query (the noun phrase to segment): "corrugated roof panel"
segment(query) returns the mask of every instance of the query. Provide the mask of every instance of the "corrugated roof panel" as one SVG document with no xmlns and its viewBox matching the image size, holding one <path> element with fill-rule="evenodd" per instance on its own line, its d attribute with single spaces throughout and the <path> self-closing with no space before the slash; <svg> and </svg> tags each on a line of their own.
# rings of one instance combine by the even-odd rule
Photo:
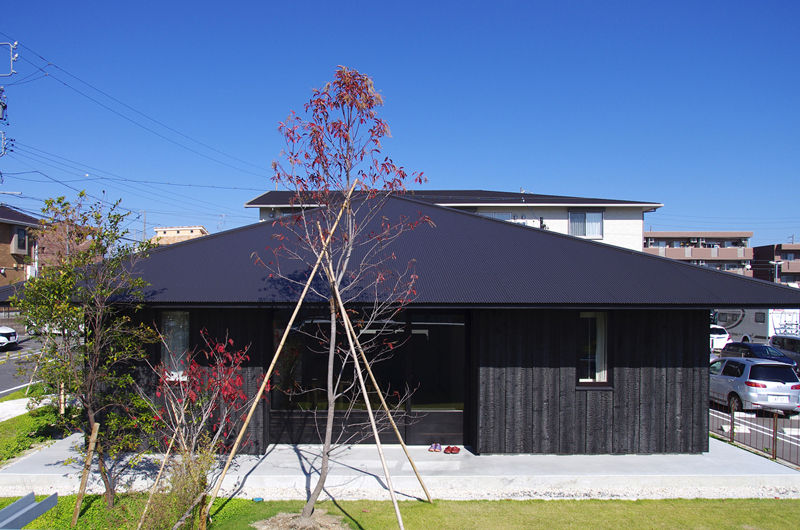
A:
<svg viewBox="0 0 800 530">
<path fill-rule="evenodd" d="M 709 307 L 738 306 L 800 307 L 800 290 L 682 263 L 665 258 L 479 216 L 410 199 L 393 197 L 384 205 L 382 214 L 390 219 L 427 215 L 436 226 L 421 225 L 398 238 L 390 249 L 397 255 L 396 268 L 401 271 L 413 258 L 418 279 L 416 304 L 456 304 L 549 306 L 582 305 L 690 306 Z M 268 276 L 268 271 L 255 264 L 254 251 L 267 261 L 272 258 L 266 247 L 274 245 L 273 237 L 281 228 L 265 222 L 157 249 L 140 266 L 143 275 L 152 285 L 148 298 L 152 302 L 209 303 L 291 303 L 297 299 L 299 288 L 291 289 Z M 310 268 L 283 261 L 287 273 L 302 279 L 307 277 Z"/>
</svg>

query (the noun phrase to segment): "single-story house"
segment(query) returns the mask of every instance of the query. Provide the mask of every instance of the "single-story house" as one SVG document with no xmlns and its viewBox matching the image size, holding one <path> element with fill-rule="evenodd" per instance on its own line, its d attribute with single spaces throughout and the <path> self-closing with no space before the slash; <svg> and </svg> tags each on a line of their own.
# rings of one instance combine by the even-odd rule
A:
<svg viewBox="0 0 800 530">
<path fill-rule="evenodd" d="M 389 389 L 408 385 L 415 390 L 406 404 L 401 429 L 410 444 L 464 444 L 477 453 L 544 453 L 559 454 L 698 453 L 708 450 L 708 357 L 709 309 L 731 307 L 800 307 L 799 290 L 540 229 L 509 223 L 400 196 L 388 199 L 381 212 L 386 219 L 425 216 L 432 221 L 402 235 L 391 247 L 399 265 L 415 260 L 416 294 L 396 321 L 400 346 L 378 375 Z M 154 250 L 137 268 L 150 285 L 146 298 L 146 315 L 162 329 L 176 352 L 199 342 L 199 329 L 251 346 L 246 391 L 253 396 L 300 291 L 289 288 L 254 261 L 253 252 L 267 257 L 275 235 L 283 230 L 279 223 L 263 222 Z M 319 441 L 310 407 L 316 398 L 307 394 L 300 402 L 273 388 L 268 402 L 261 403 L 250 428 L 252 452 L 262 452 L 268 443 Z M 274 386 L 286 388 L 324 379 L 324 363 L 310 358 L 300 340 Z M 306 302 L 300 323 L 326 317 L 327 305 L 312 297 Z M 297 262 L 282 263 L 283 274 L 303 279 L 311 268 Z"/>
</svg>

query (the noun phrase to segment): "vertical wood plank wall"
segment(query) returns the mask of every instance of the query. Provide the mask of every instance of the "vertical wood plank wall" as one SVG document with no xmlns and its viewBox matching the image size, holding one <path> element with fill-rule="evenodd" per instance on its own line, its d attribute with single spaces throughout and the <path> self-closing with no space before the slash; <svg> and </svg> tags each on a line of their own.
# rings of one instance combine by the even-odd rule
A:
<svg viewBox="0 0 800 530">
<path fill-rule="evenodd" d="M 698 453 L 708 450 L 708 310 L 608 310 L 607 352 L 610 380 L 606 388 L 579 388 L 576 377 L 577 350 L 575 324 L 578 312 L 569 310 L 474 310 L 471 316 L 470 337 L 472 353 L 478 365 L 472 387 L 478 389 L 475 402 L 477 422 L 469 436 L 476 451 L 482 453 L 616 454 L 629 453 Z"/>
</svg>

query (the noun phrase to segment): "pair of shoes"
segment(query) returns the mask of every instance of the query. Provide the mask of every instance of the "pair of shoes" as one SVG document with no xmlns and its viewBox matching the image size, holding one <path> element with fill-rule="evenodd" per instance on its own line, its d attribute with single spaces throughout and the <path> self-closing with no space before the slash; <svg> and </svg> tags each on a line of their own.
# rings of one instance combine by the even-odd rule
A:
<svg viewBox="0 0 800 530">
<path fill-rule="evenodd" d="M 460 452 L 460 448 L 459 448 L 455 446 L 447 446 L 444 450 L 445 455 L 446 454 L 457 454 Z"/>
<path fill-rule="evenodd" d="M 441 452 L 442 450 L 441 444 L 437 442 L 433 443 L 432 443 L 428 450 L 430 452 Z"/>
</svg>

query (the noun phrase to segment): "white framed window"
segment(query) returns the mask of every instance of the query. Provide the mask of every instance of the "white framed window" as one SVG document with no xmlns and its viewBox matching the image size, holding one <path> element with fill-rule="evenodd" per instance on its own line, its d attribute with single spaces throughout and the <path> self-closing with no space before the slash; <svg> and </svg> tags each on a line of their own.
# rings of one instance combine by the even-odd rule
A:
<svg viewBox="0 0 800 530">
<path fill-rule="evenodd" d="M 161 353 L 162 361 L 167 371 L 171 373 L 172 377 L 177 378 L 182 377 L 185 367 L 184 362 L 189 346 L 189 311 L 162 311 L 161 320 L 161 332 L 162 336 Z"/>
<path fill-rule="evenodd" d="M 603 211 L 569 211 L 569 235 L 583 237 L 590 239 L 603 239 Z"/>
<path fill-rule="evenodd" d="M 577 375 L 579 384 L 608 383 L 608 369 L 606 343 L 607 331 L 607 314 L 603 312 L 580 312 L 578 335 L 578 354 Z"/>
</svg>

